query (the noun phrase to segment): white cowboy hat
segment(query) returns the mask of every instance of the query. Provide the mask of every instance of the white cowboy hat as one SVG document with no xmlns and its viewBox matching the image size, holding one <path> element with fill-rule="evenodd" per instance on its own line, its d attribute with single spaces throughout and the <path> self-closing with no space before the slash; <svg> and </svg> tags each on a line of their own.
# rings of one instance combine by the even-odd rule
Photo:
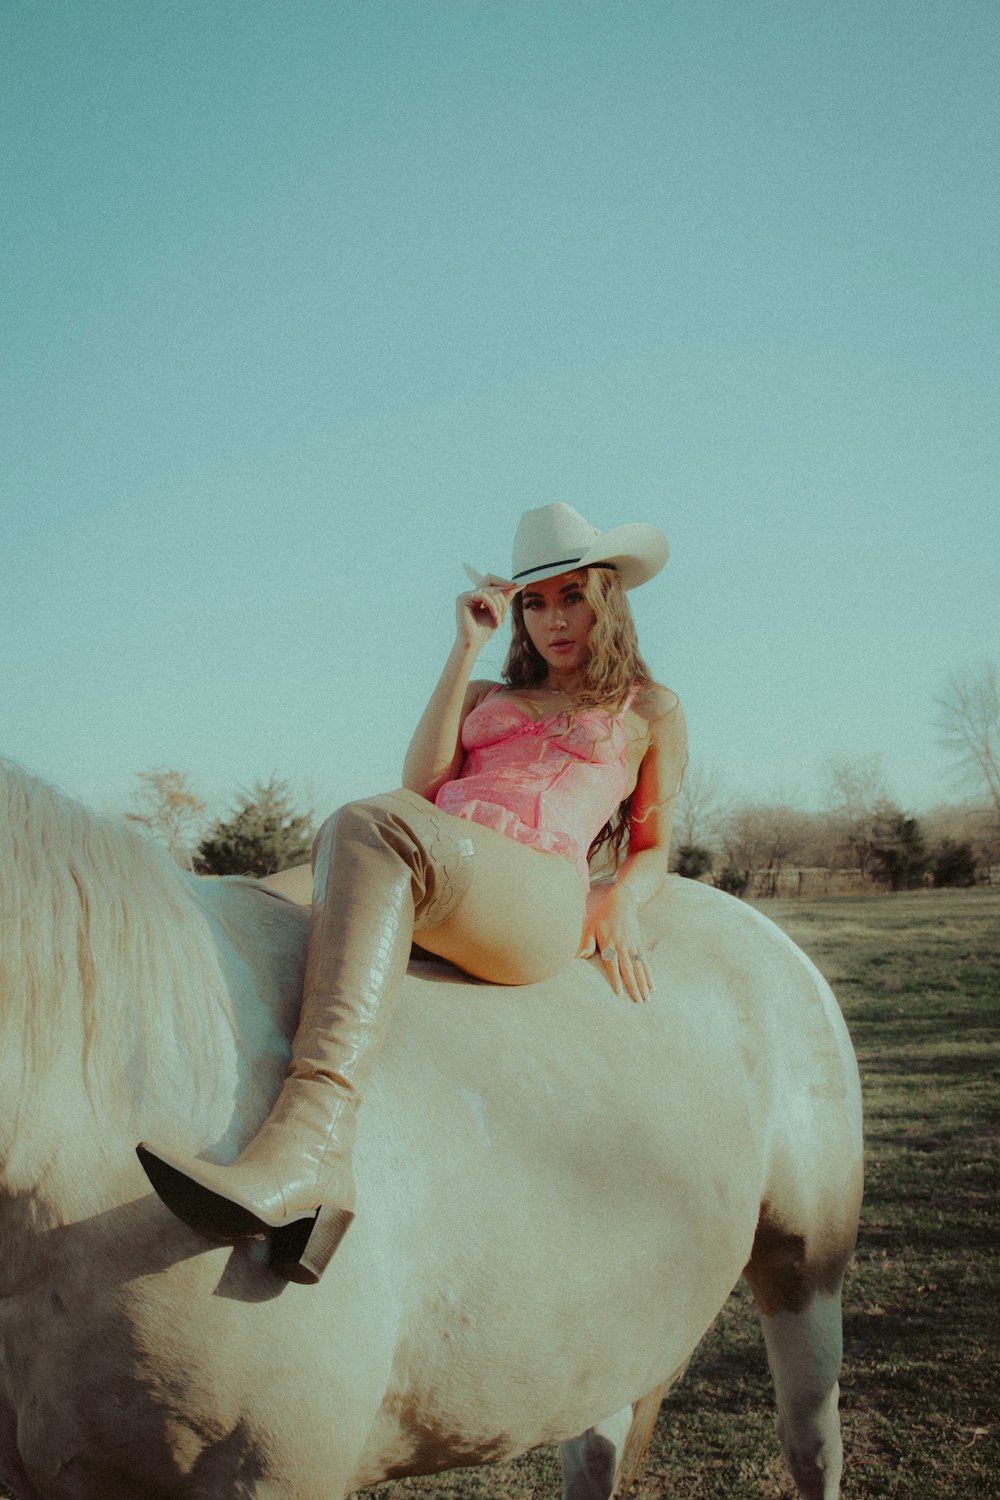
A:
<svg viewBox="0 0 1000 1500">
<path fill-rule="evenodd" d="M 624 525 L 602 533 L 569 505 L 558 502 L 527 511 L 521 517 L 514 539 L 510 580 L 491 574 L 483 576 L 466 563 L 465 572 L 477 587 L 489 583 L 521 589 L 530 584 L 579 568 L 602 564 L 616 568 L 625 589 L 632 589 L 651 579 L 666 563 L 669 553 L 668 540 L 655 526 L 637 523 Z"/>
</svg>

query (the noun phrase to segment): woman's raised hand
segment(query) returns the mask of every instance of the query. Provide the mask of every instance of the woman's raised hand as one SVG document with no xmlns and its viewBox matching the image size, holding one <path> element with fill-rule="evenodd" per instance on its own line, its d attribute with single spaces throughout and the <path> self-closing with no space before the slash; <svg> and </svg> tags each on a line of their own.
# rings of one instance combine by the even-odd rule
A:
<svg viewBox="0 0 1000 1500">
<path fill-rule="evenodd" d="M 458 635 L 461 642 L 480 650 L 493 636 L 505 619 L 511 598 L 516 591 L 516 586 L 487 576 L 476 589 L 459 595 L 456 606 Z"/>
</svg>

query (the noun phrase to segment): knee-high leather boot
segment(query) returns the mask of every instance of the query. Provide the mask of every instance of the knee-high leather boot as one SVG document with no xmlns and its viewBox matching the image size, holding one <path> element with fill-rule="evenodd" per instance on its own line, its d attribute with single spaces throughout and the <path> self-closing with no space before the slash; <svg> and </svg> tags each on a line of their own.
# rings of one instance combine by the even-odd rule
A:
<svg viewBox="0 0 1000 1500">
<path fill-rule="evenodd" d="M 436 926 L 459 906 L 471 878 L 472 842 L 446 828 L 434 806 L 412 792 L 400 791 L 344 807 L 324 824 L 314 848 L 315 901 L 308 945 L 303 1007 L 287 1077 L 269 1118 L 235 1161 L 225 1166 L 165 1153 L 143 1142 L 136 1150 L 148 1177 L 166 1206 L 197 1231 L 224 1241 L 268 1234 L 271 1266 L 290 1280 L 317 1282 L 354 1216 L 355 1192 L 351 1159 L 356 1113 L 409 958 L 412 933 Z"/>
</svg>

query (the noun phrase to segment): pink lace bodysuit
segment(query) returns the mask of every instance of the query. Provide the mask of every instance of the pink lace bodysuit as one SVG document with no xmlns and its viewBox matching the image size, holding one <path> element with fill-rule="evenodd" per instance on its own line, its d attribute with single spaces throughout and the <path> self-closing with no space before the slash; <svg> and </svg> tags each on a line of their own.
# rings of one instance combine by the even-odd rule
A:
<svg viewBox="0 0 1000 1500">
<path fill-rule="evenodd" d="M 575 863 L 586 888 L 589 884 L 588 853 L 592 841 L 630 791 L 624 716 L 636 693 L 633 687 L 617 716 L 603 710 L 583 709 L 571 717 L 563 710 L 534 719 L 525 707 L 498 695 L 502 688 L 497 684 L 466 717 L 461 734 L 466 757 L 458 778 L 441 785 L 434 803 L 448 813 L 477 822 L 530 847 L 558 853 Z"/>
</svg>

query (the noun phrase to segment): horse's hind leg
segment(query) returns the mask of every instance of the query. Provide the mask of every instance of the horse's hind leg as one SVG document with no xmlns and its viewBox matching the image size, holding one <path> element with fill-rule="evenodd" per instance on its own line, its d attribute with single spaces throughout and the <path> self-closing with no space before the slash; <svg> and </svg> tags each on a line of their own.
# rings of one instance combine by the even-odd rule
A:
<svg viewBox="0 0 1000 1500">
<path fill-rule="evenodd" d="M 838 1500 L 843 1457 L 838 1406 L 842 1352 L 841 1303 L 839 1293 L 831 1295 L 816 1294 L 803 1309 L 762 1315 L 763 1329 L 778 1405 L 778 1434 L 794 1481 L 804 1500 Z"/>
<path fill-rule="evenodd" d="M 633 1421 L 633 1408 L 629 1406 L 608 1419 L 588 1429 L 578 1437 L 564 1441 L 559 1445 L 563 1476 L 563 1500 L 610 1500 L 614 1492 L 624 1449 Z"/>
<path fill-rule="evenodd" d="M 841 1286 L 854 1241 L 856 1214 L 847 1217 L 842 1232 L 815 1236 L 823 1248 L 810 1248 L 806 1237 L 778 1224 L 765 1207 L 746 1274 L 759 1309 L 778 1406 L 778 1434 L 796 1486 L 804 1500 L 838 1500 L 843 1459 L 838 1403 L 842 1353 Z"/>
</svg>

